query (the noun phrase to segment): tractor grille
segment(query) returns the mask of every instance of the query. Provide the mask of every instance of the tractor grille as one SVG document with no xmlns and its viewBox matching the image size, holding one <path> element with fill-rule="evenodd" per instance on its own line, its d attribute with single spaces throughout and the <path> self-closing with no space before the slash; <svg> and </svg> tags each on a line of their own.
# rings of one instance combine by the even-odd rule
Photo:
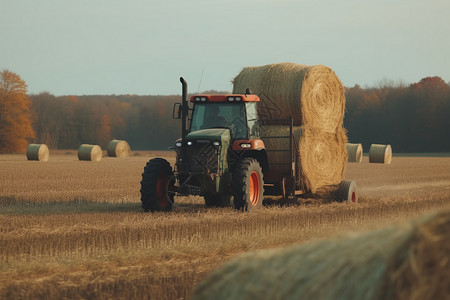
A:
<svg viewBox="0 0 450 300">
<path fill-rule="evenodd" d="M 214 146 L 211 141 L 207 140 L 199 140 L 197 141 L 193 141 L 191 146 L 189 146 L 188 156 L 189 158 L 189 168 L 190 172 L 200 172 L 208 174 L 211 173 L 219 173 L 219 160 L 220 146 Z"/>
</svg>

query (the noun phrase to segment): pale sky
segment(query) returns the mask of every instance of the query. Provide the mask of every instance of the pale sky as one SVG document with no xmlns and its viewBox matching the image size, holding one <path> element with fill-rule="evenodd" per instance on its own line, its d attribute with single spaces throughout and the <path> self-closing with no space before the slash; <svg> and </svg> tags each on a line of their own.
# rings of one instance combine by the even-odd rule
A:
<svg viewBox="0 0 450 300">
<path fill-rule="evenodd" d="M 281 0 L 277 1 L 261 0 L 192 0 L 188 1 L 164 0 L 0 0 L 0 69 L 7 69 L 20 75 L 27 83 L 29 93 L 49 92 L 56 95 L 128 94 L 149 95 L 181 94 L 181 86 L 178 79 L 182 75 L 189 83 L 189 92 L 211 90 L 232 91 L 231 80 L 246 66 L 255 66 L 281 62 L 291 62 L 310 65 L 322 64 L 331 67 L 346 86 L 374 86 L 384 80 L 392 80 L 410 84 L 428 76 L 441 76 L 446 82 L 450 82 L 450 0 L 352 0 L 348 1 L 325 0 L 307 1 Z"/>
</svg>

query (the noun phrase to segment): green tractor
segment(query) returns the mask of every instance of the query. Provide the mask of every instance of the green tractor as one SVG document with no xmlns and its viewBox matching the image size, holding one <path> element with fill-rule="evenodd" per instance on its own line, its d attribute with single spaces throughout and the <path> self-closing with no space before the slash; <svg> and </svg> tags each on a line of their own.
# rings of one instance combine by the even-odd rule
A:
<svg viewBox="0 0 450 300">
<path fill-rule="evenodd" d="M 174 104 L 173 117 L 182 121 L 181 137 L 171 149 L 176 150 L 176 162 L 173 169 L 168 161 L 162 158 L 151 159 L 145 166 L 141 182 L 141 200 L 144 211 L 171 211 L 175 196 L 195 195 L 204 197 L 206 206 L 213 207 L 233 206 L 239 210 L 247 211 L 262 207 L 264 185 L 275 187 L 275 194 L 287 197 L 302 187 L 299 174 L 297 148 L 292 130 L 292 120 L 272 120 L 276 122 L 282 121 L 287 126 L 289 134 L 282 136 L 271 136 L 265 138 L 276 139 L 286 149 L 267 149 L 261 137 L 260 122 L 256 108 L 261 99 L 247 90 L 245 94 L 214 95 L 195 95 L 190 98 L 191 109 L 187 99 L 187 82 L 181 77 L 182 87 L 182 103 Z M 354 185 L 347 184 L 346 190 L 340 192 L 344 198 L 357 196 Z M 270 162 L 268 158 L 275 154 L 280 155 L 287 160 L 283 162 Z"/>
<path fill-rule="evenodd" d="M 269 168 L 264 144 L 259 136 L 259 124 L 257 112 L 257 105 L 260 100 L 258 96 L 249 94 L 237 95 L 204 95 L 192 96 L 190 100 L 194 108 L 189 108 L 187 98 L 187 84 L 184 79 L 180 78 L 183 87 L 182 102 L 174 105 L 174 117 L 182 120 L 182 132 L 181 139 L 177 140 L 173 148 L 177 155 L 174 170 L 166 159 L 159 158 L 151 159 L 144 168 L 141 184 L 141 197 L 142 205 L 145 211 L 171 211 L 175 195 L 198 195 L 204 197 L 206 206 L 225 206 L 234 205 L 235 209 L 248 210 L 261 207 L 264 193 L 264 181 L 263 177 L 264 169 Z M 190 119 L 188 117 L 189 111 L 193 111 Z"/>
</svg>

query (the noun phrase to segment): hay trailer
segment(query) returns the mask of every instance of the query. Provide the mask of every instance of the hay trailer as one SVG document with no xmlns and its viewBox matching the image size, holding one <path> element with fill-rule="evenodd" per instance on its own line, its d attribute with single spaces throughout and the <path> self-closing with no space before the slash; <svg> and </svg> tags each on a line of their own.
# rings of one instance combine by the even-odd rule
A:
<svg viewBox="0 0 450 300">
<path fill-rule="evenodd" d="M 253 210 L 262 206 L 265 185 L 284 197 L 294 196 L 298 190 L 305 186 L 300 175 L 298 148 L 296 134 L 292 119 L 273 119 L 273 125 L 284 127 L 283 134 L 274 134 L 263 136 L 261 130 L 264 125 L 267 133 L 268 124 L 260 124 L 257 109 L 261 99 L 248 90 L 243 94 L 213 95 L 195 95 L 190 98 L 191 108 L 187 99 L 187 82 L 181 77 L 182 87 L 182 102 L 174 104 L 173 117 L 182 121 L 181 137 L 171 149 L 176 150 L 176 162 L 173 170 L 168 161 L 162 158 L 150 159 L 144 168 L 140 188 L 142 205 L 145 211 L 170 211 L 174 203 L 174 197 L 192 195 L 203 196 L 207 207 L 233 206 L 239 210 Z M 338 193 L 340 201 L 348 200 L 355 201 L 357 196 L 356 186 L 353 181 L 345 181 L 340 184 Z M 267 147 L 266 143 L 280 146 Z M 282 157 L 283 161 L 277 159 L 271 160 L 276 157 Z"/>
</svg>

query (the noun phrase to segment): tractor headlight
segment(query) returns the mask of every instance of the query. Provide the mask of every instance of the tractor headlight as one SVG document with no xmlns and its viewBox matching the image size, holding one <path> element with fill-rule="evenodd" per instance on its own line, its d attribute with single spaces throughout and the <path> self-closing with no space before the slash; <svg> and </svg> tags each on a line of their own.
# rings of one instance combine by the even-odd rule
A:
<svg viewBox="0 0 450 300">
<path fill-rule="evenodd" d="M 189 146 L 190 146 L 194 143 L 192 141 L 188 141 L 187 144 Z"/>
<path fill-rule="evenodd" d="M 215 146 L 220 146 L 220 142 L 218 141 L 214 141 L 213 144 Z"/>
<path fill-rule="evenodd" d="M 241 101 L 242 99 L 242 98 L 238 96 L 239 97 L 235 97 L 235 101 Z"/>
<path fill-rule="evenodd" d="M 177 147 L 181 147 L 182 145 L 182 143 L 180 142 L 176 142 L 175 145 Z"/>
<path fill-rule="evenodd" d="M 249 143 L 242 143 L 240 144 L 241 148 L 251 148 L 251 144 Z"/>
</svg>

